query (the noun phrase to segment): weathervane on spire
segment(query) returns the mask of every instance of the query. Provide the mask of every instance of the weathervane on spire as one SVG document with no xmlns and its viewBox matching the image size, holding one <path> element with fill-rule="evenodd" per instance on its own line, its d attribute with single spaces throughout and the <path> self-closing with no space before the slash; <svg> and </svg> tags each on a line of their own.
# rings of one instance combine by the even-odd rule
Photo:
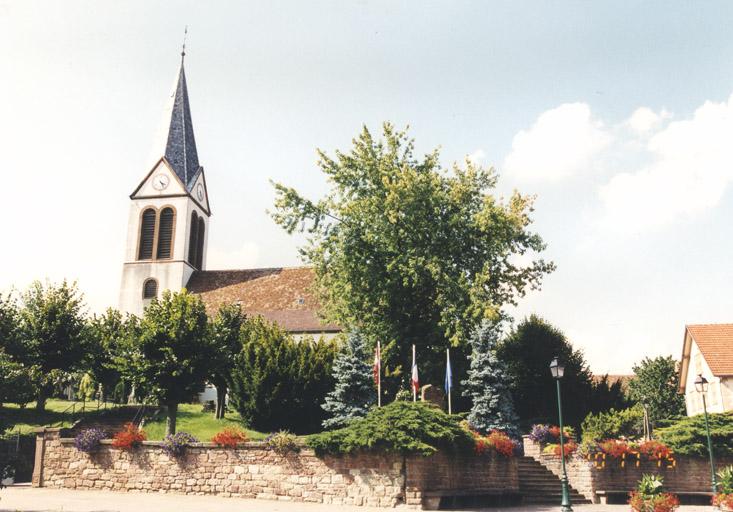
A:
<svg viewBox="0 0 733 512">
<path fill-rule="evenodd" d="M 184 29 L 184 35 L 182 49 L 181 55 L 182 59 L 182 63 L 184 59 L 186 54 L 185 52 L 187 35 L 187 24 Z"/>
</svg>

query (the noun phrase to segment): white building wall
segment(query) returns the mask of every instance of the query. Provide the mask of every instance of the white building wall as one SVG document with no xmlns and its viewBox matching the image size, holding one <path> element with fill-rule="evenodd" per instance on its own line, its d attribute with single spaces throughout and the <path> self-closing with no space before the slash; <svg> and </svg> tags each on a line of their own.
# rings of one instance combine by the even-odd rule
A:
<svg viewBox="0 0 733 512">
<path fill-rule="evenodd" d="M 713 413 L 720 413 L 729 410 L 733 410 L 733 383 L 730 378 L 721 378 L 714 376 L 693 338 L 691 342 L 690 359 L 685 386 L 685 399 L 687 415 L 692 416 L 703 413 L 703 405 L 701 393 L 696 392 L 694 381 L 701 373 L 709 383 L 706 399 L 707 411 Z"/>
</svg>

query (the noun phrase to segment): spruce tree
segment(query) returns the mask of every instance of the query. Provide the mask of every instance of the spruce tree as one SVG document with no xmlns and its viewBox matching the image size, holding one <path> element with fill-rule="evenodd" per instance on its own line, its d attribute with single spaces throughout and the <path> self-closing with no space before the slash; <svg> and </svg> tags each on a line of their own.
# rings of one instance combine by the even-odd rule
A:
<svg viewBox="0 0 733 512">
<path fill-rule="evenodd" d="M 499 324 L 485 320 L 473 334 L 469 342 L 471 346 L 470 366 L 467 379 L 461 382 L 464 387 L 463 395 L 472 399 L 472 407 L 468 417 L 468 422 L 473 428 L 482 433 L 487 433 L 492 430 L 500 430 L 513 437 L 519 437 L 518 420 L 508 386 L 508 374 L 505 366 L 497 356 L 496 349 L 500 329 Z"/>
<path fill-rule="evenodd" d="M 326 397 L 325 402 L 322 406 L 324 410 L 330 413 L 331 417 L 323 421 L 323 428 L 338 428 L 344 426 L 352 420 L 366 415 L 370 408 L 375 402 L 376 393 L 374 387 L 371 367 L 368 365 L 365 341 L 359 332 L 351 332 L 348 337 L 346 344 L 336 359 L 333 366 L 333 376 L 335 383 L 335 387 Z"/>
</svg>

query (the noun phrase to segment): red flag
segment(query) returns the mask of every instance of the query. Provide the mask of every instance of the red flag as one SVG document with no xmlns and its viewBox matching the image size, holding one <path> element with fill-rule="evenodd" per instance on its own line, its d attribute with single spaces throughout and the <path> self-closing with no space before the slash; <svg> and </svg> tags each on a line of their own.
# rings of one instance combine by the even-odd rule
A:
<svg viewBox="0 0 733 512">
<path fill-rule="evenodd" d="M 381 376 L 381 353 L 379 341 L 375 349 L 375 354 L 373 368 L 373 375 L 374 381 L 377 386 L 380 384 Z"/>
</svg>

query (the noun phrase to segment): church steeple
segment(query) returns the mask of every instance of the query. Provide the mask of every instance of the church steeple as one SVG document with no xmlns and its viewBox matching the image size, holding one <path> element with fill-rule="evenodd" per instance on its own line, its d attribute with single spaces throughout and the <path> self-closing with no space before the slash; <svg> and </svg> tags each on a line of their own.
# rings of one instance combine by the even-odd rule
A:
<svg viewBox="0 0 733 512">
<path fill-rule="evenodd" d="M 192 123 L 184 66 L 185 47 L 184 46 L 172 110 L 164 156 L 174 171 L 185 185 L 190 192 L 194 184 L 194 179 L 200 169 Z"/>
</svg>

